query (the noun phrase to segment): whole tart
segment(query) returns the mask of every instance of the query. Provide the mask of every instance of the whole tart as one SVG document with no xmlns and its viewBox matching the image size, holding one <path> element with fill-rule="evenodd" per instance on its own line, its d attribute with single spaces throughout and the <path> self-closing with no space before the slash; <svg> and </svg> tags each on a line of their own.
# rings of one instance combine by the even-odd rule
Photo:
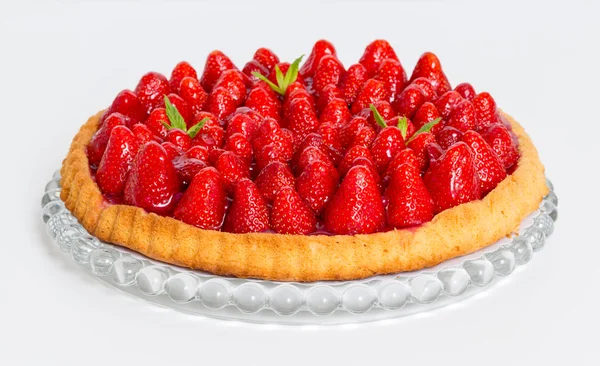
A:
<svg viewBox="0 0 600 366">
<path fill-rule="evenodd" d="M 548 190 L 545 182 L 544 169 L 533 143 L 520 124 L 498 109 L 496 114 L 497 121 L 502 121 L 513 137 L 519 154 L 518 160 L 497 185 L 483 196 L 437 211 L 430 220 L 407 227 L 392 227 L 388 224 L 368 233 L 338 234 L 320 228 L 308 234 L 285 234 L 269 228 L 260 232 L 227 232 L 222 228 L 203 229 L 174 218 L 172 212 L 153 212 L 102 192 L 95 173 L 100 169 L 90 161 L 90 144 L 114 107 L 114 103 L 108 111 L 101 111 L 87 120 L 73 140 L 61 172 L 61 198 L 72 213 L 91 234 L 104 241 L 122 246 L 159 261 L 221 275 L 286 281 L 349 280 L 376 275 L 416 270 L 433 266 L 452 258 L 476 251 L 514 233 L 521 221 L 536 209 Z M 318 93 L 316 106 L 330 84 L 336 85 L 343 93 L 347 91 L 353 68 L 343 69 L 345 75 L 336 79 L 328 66 L 332 58 L 322 52 L 324 41 L 319 41 L 298 74 L 309 93 Z M 213 68 L 215 52 L 211 54 L 199 83 L 209 97 L 199 111 L 210 112 L 226 125 L 232 114 L 223 115 L 222 103 L 211 104 L 219 90 L 219 82 L 227 77 L 216 74 Z M 264 74 L 276 73 L 273 64 L 286 76 L 285 65 L 260 49 L 242 71 L 248 78 L 245 82 L 250 94 L 257 83 L 266 83 L 256 76 L 256 70 Z M 431 56 L 427 54 L 421 57 L 410 80 L 404 76 L 404 85 L 390 97 L 381 97 L 386 101 L 396 99 L 424 75 L 428 77 L 437 95 L 433 105 L 451 90 L 445 90 L 439 74 L 428 69 L 423 72 L 423 60 Z M 384 74 L 382 65 L 373 65 L 373 55 L 378 47 L 389 52 L 387 41 L 376 41 L 369 45 L 359 63 L 369 75 L 371 69 L 381 70 L 364 82 L 361 90 L 365 90 L 370 80 L 382 80 L 377 75 Z M 146 108 L 136 122 L 146 125 L 153 110 L 161 107 L 159 100 L 168 94 L 164 107 L 179 107 L 170 94 L 160 90 L 154 98 L 141 98 L 140 86 L 135 91 Z M 286 90 L 290 85 L 278 84 L 276 74 L 270 87 L 276 92 L 280 87 L 281 109 L 285 109 Z M 181 86 L 170 87 L 183 96 L 191 111 L 193 102 Z M 171 127 L 175 124 L 173 118 L 191 119 L 189 112 L 168 117 Z M 181 78 L 181 63 L 172 74 L 169 85 Z M 357 115 L 355 105 L 361 97 L 360 92 L 355 101 L 346 105 L 351 115 Z M 461 91 L 462 98 L 474 105 L 478 103 L 469 92 Z M 453 119 L 451 112 L 437 122 L 446 125 Z M 395 112 L 402 108 L 401 103 L 390 102 Z M 326 220 L 326 214 L 315 214 L 319 223 Z M 432 153 L 429 165 L 442 158 Z M 221 67 L 220 72 L 230 69 L 237 70 L 231 62 L 231 67 Z M 127 122 L 127 128 L 135 131 L 133 122 Z M 372 98 L 361 113 L 374 104 Z M 338 221 L 324 225 L 337 227 Z M 442 135 L 438 133 L 424 132 L 436 137 Z M 411 112 L 408 121 L 417 117 Z M 132 180 L 129 172 L 123 179 Z M 187 194 L 184 187 L 178 195 Z M 388 59 L 397 59 L 394 52 Z M 341 155 L 347 154 L 349 148 L 345 148 Z M 236 108 L 245 106 L 237 101 Z M 293 70 L 299 63 L 287 67 Z M 421 175 L 428 175 L 426 168 Z"/>
</svg>

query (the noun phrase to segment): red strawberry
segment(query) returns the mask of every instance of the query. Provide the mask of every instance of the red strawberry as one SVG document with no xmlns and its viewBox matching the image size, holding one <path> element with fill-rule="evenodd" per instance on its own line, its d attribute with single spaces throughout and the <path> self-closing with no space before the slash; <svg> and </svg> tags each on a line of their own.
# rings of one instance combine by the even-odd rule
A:
<svg viewBox="0 0 600 366">
<path fill-rule="evenodd" d="M 268 89 L 258 86 L 252 88 L 245 103 L 245 105 L 259 113 L 262 117 L 275 119 L 277 121 L 281 119 L 281 103 L 276 94 L 270 88 Z"/>
<path fill-rule="evenodd" d="M 204 126 L 200 132 L 192 141 L 192 146 L 204 146 L 210 150 L 214 148 L 219 148 L 223 146 L 224 142 L 224 131 L 221 127 L 217 126 L 211 126 L 205 129 Z"/>
<path fill-rule="evenodd" d="M 213 87 L 224 71 L 232 69 L 235 69 L 235 67 L 231 60 L 224 54 L 220 51 L 216 50 L 210 53 L 207 58 L 205 64 L 203 73 L 200 79 L 200 83 L 204 89 L 208 92 L 212 91 Z"/>
<path fill-rule="evenodd" d="M 292 158 L 294 150 L 292 135 L 287 130 L 280 128 L 274 120 L 266 120 L 259 128 L 256 133 L 253 143 L 253 147 L 258 164 L 260 153 L 266 145 L 271 145 L 277 151 L 277 155 L 281 156 L 282 161 L 288 161 Z"/>
<path fill-rule="evenodd" d="M 143 122 L 147 116 L 144 106 L 135 93 L 129 90 L 123 90 L 116 96 L 111 105 L 104 115 L 103 117 L 103 121 L 112 113 L 120 113 L 130 119 L 132 123 Z"/>
<path fill-rule="evenodd" d="M 148 142 L 153 141 L 161 142 L 161 139 L 154 135 L 146 125 L 140 123 L 136 123 L 136 124 L 132 126 L 131 130 L 134 134 L 139 144 L 139 145 L 143 145 Z"/>
<path fill-rule="evenodd" d="M 221 76 L 214 85 L 213 89 L 216 89 L 222 87 L 228 90 L 232 97 L 240 106 L 246 98 L 247 94 L 245 82 L 245 77 L 243 73 L 236 69 L 231 69 L 223 72 Z"/>
<path fill-rule="evenodd" d="M 385 174 L 386 180 L 389 180 L 393 172 L 400 166 L 404 164 L 408 164 L 416 169 L 420 169 L 420 164 L 413 150 L 408 148 L 403 150 L 394 157 L 389 164 Z"/>
<path fill-rule="evenodd" d="M 475 129 L 475 110 L 472 103 L 467 100 L 463 100 L 454 107 L 447 119 L 446 126 L 454 127 L 463 132 Z"/>
<path fill-rule="evenodd" d="M 318 98 L 316 103 L 316 107 L 317 113 L 320 116 L 326 107 L 332 100 L 337 99 L 343 99 L 342 93 L 339 87 L 333 84 L 328 84 L 323 90 L 321 94 Z"/>
<path fill-rule="evenodd" d="M 176 203 L 174 197 L 180 186 L 180 182 L 175 169 L 164 148 L 156 142 L 150 142 L 143 146 L 138 153 L 134 161 L 126 182 L 124 192 L 124 202 L 127 204 L 137 206 L 142 208 L 149 212 L 153 212 L 162 215 L 168 215 L 173 209 Z"/>
<path fill-rule="evenodd" d="M 398 115 L 408 117 L 406 118 L 412 119 L 414 115 L 420 106 L 426 101 L 423 90 L 420 86 L 415 84 L 412 84 L 407 87 L 397 96 L 392 104 L 392 106 L 396 111 Z"/>
<path fill-rule="evenodd" d="M 396 113 L 389 102 L 381 100 L 383 101 L 378 101 L 372 104 L 373 106 L 378 112 L 382 117 L 383 120 L 386 121 L 391 119 L 395 117 L 398 118 Z M 368 124 L 376 130 L 380 132 L 382 126 L 375 120 L 372 108 L 366 108 L 361 111 L 359 115 L 367 118 Z"/>
<path fill-rule="evenodd" d="M 327 55 L 331 55 L 336 56 L 336 51 L 334 46 L 329 42 L 325 40 L 320 40 L 315 43 L 311 52 L 311 53 L 299 71 L 304 78 L 308 77 L 312 77 L 315 72 L 317 68 L 319 63 L 323 57 Z"/>
<path fill-rule="evenodd" d="M 200 171 L 193 179 L 177 206 L 174 212 L 174 218 L 203 229 L 212 230 L 219 230 L 223 222 L 225 211 L 226 197 L 221 176 L 213 167 L 207 167 Z"/>
<path fill-rule="evenodd" d="M 149 72 L 142 77 L 135 89 L 135 92 L 145 109 L 146 114 L 148 114 L 154 109 L 160 107 L 163 103 L 163 97 L 171 92 L 170 91 L 169 82 L 165 76 L 156 72 Z"/>
<path fill-rule="evenodd" d="M 443 154 L 444 152 L 440 146 L 436 143 L 433 142 L 426 145 L 426 151 L 430 161 L 439 159 Z"/>
<path fill-rule="evenodd" d="M 206 162 L 198 159 L 192 158 L 187 157 L 185 153 L 176 157 L 172 160 L 174 166 L 181 181 L 183 186 L 189 185 L 198 172 L 199 172 L 207 167 Z"/>
<path fill-rule="evenodd" d="M 375 76 L 375 75 L 379 69 L 382 62 L 387 59 L 391 59 L 398 60 L 396 53 L 388 42 L 384 40 L 375 40 L 367 46 L 359 62 L 359 63 L 363 65 L 367 71 L 368 78 Z"/>
<path fill-rule="evenodd" d="M 394 59 L 384 59 L 381 63 L 376 76 L 375 79 L 382 81 L 384 85 L 385 95 L 385 100 L 391 100 L 391 98 L 402 91 L 406 85 L 407 81 L 406 72 L 398 60 Z"/>
<path fill-rule="evenodd" d="M 170 142 L 162 142 L 160 145 L 164 148 L 167 154 L 168 161 L 172 161 L 182 154 L 183 152 L 181 149 Z"/>
<path fill-rule="evenodd" d="M 479 180 L 475 166 L 475 160 L 471 150 L 464 142 L 458 142 L 447 150 L 439 159 L 433 160 L 424 176 L 424 182 L 434 201 L 435 212 L 437 213 L 460 204 L 479 199 L 481 197 Z"/>
<path fill-rule="evenodd" d="M 347 103 L 343 99 L 337 98 L 330 101 L 325 108 L 321 114 L 319 119 L 320 123 L 329 123 L 333 126 L 339 127 L 350 121 L 351 115 Z"/>
<path fill-rule="evenodd" d="M 388 126 L 381 131 L 374 140 L 371 150 L 373 156 L 373 160 L 379 172 L 384 172 L 391 161 L 397 154 L 405 148 L 404 138 L 399 128 L 395 126 Z"/>
<path fill-rule="evenodd" d="M 343 177 L 353 165 L 354 160 L 360 157 L 365 158 L 372 162 L 374 161 L 373 157 L 369 149 L 361 145 L 356 145 L 349 149 L 340 163 L 338 168 L 339 174 Z"/>
<path fill-rule="evenodd" d="M 347 103 L 347 104 L 351 105 L 355 100 L 367 79 L 367 71 L 364 66 L 360 64 L 355 64 L 349 67 L 345 75 L 342 79 L 340 84 L 340 88 L 343 97 Z"/>
<path fill-rule="evenodd" d="M 420 77 L 424 77 L 429 80 L 439 96 L 452 89 L 449 82 L 443 71 L 439 60 L 436 55 L 430 52 L 425 52 L 419 59 L 414 69 L 410 80 L 412 81 Z"/>
<path fill-rule="evenodd" d="M 269 215 L 266 203 L 256 185 L 250 179 L 241 179 L 235 186 L 233 193 L 233 200 L 230 206 L 225 219 L 223 230 L 227 232 L 240 233 L 261 232 L 269 229 Z"/>
<path fill-rule="evenodd" d="M 319 126 L 318 133 L 322 136 L 323 144 L 331 149 L 330 157 L 336 166 L 341 159 L 341 155 L 342 147 L 340 142 L 339 133 L 337 128 L 328 123 L 324 123 Z"/>
<path fill-rule="evenodd" d="M 300 98 L 290 101 L 290 109 L 288 117 L 290 130 L 301 140 L 307 135 L 317 129 L 319 125 L 319 122 L 316 115 L 314 107 L 310 102 L 303 98 Z"/>
<path fill-rule="evenodd" d="M 177 94 L 172 93 L 168 95 L 168 97 L 170 102 L 176 107 L 178 111 L 184 119 L 187 127 L 191 127 L 192 117 L 193 117 L 186 101 Z M 165 103 L 163 102 L 159 108 L 165 108 Z"/>
<path fill-rule="evenodd" d="M 188 158 L 197 159 L 204 162 L 208 162 L 209 158 L 209 152 L 207 148 L 203 146 L 193 146 L 185 152 L 185 156 Z"/>
<path fill-rule="evenodd" d="M 412 83 L 411 84 L 420 86 L 426 101 L 431 101 L 437 98 L 437 94 L 433 86 L 432 85 L 431 81 L 423 77 L 419 77 L 410 82 Z"/>
<path fill-rule="evenodd" d="M 258 128 L 258 123 L 246 114 L 234 114 L 229 120 L 227 124 L 226 135 L 227 138 L 237 133 L 241 134 L 249 140 L 252 140 L 256 131 Z"/>
<path fill-rule="evenodd" d="M 144 123 L 154 135 L 164 139 L 167 135 L 168 129 L 164 126 L 163 122 L 169 124 L 169 119 L 166 113 L 165 108 L 155 108 L 150 114 Z"/>
<path fill-rule="evenodd" d="M 481 132 L 482 136 L 499 157 L 505 169 L 508 171 L 516 164 L 519 158 L 519 152 L 517 147 L 518 145 L 510 131 L 502 124 L 494 123 L 489 125 L 486 129 Z"/>
<path fill-rule="evenodd" d="M 387 204 L 387 221 L 389 226 L 396 228 L 403 228 L 422 224 L 429 221 L 433 218 L 434 212 L 433 201 L 423 181 L 420 176 L 420 171 L 409 164 L 402 164 L 391 174 L 390 183 L 385 193 Z"/>
<path fill-rule="evenodd" d="M 446 126 L 439 131 L 436 135 L 436 140 L 440 147 L 445 150 L 456 143 L 456 142 L 461 141 L 463 136 L 463 132 L 455 128 L 450 126 Z"/>
<path fill-rule="evenodd" d="M 182 61 L 177 64 L 173 70 L 169 82 L 171 91 L 173 92 L 180 93 L 180 85 L 182 80 L 187 77 L 190 77 L 197 80 L 197 74 L 195 69 L 186 61 Z"/>
<path fill-rule="evenodd" d="M 125 187 L 126 178 L 139 147 L 138 142 L 134 134 L 126 126 L 115 126 L 112 130 L 104 153 L 97 170 L 96 175 L 96 181 L 100 189 L 104 194 L 113 195 L 120 195 L 123 191 Z"/>
<path fill-rule="evenodd" d="M 109 140 L 112 129 L 117 126 L 126 126 L 126 117 L 119 113 L 111 113 L 105 120 L 103 124 L 93 136 L 88 146 L 87 153 L 90 165 L 97 165 L 100 161 L 103 155 Z"/>
<path fill-rule="evenodd" d="M 448 91 L 440 96 L 434 103 L 441 117 L 444 118 L 448 118 L 451 112 L 458 104 L 464 100 L 460 94 L 455 91 Z"/>
<path fill-rule="evenodd" d="M 364 127 L 369 125 L 366 118 L 359 116 L 355 116 L 346 124 L 342 126 L 339 130 L 339 140 L 343 148 L 347 148 L 351 143 L 358 132 L 360 128 Z"/>
<path fill-rule="evenodd" d="M 324 220 L 325 228 L 331 233 L 344 235 L 365 234 L 372 233 L 382 229 L 385 225 L 385 212 L 380 193 L 375 180 L 368 168 L 361 166 L 355 166 L 349 171 L 326 209 L 324 216 Z"/>
<path fill-rule="evenodd" d="M 273 204 L 271 215 L 271 227 L 275 232 L 283 234 L 297 234 L 304 235 L 312 233 L 316 230 L 316 219 L 314 214 L 307 206 L 293 187 L 283 187 L 277 194 Z"/>
<path fill-rule="evenodd" d="M 476 95 L 472 100 L 474 108 L 477 130 L 479 131 L 483 130 L 492 123 L 498 122 L 496 104 L 494 100 L 490 94 L 486 92 L 483 92 Z"/>
<path fill-rule="evenodd" d="M 248 107 L 244 106 L 242 107 L 238 107 L 235 112 L 234 115 L 236 115 L 241 114 L 251 118 L 251 119 L 255 121 L 257 126 L 258 126 L 263 122 L 264 118 L 264 117 L 254 110 Z"/>
<path fill-rule="evenodd" d="M 210 149 L 209 152 L 208 163 L 214 166 L 220 157 L 220 156 L 226 151 L 220 148 L 212 148 L 214 149 Z"/>
<path fill-rule="evenodd" d="M 224 148 L 226 151 L 230 151 L 237 155 L 246 165 L 250 165 L 253 155 L 252 146 L 249 140 L 243 135 L 238 133 L 232 135 L 228 138 Z"/>
<path fill-rule="evenodd" d="M 208 94 L 204 90 L 197 79 L 192 77 L 186 77 L 181 80 L 179 88 L 180 96 L 185 100 L 189 107 L 191 117 L 193 117 L 197 114 L 201 112 L 206 106 L 208 99 Z"/>
<path fill-rule="evenodd" d="M 313 146 L 308 146 L 300 153 L 296 163 L 295 168 L 296 175 L 300 175 L 308 165 L 315 161 L 327 162 L 333 165 L 332 161 L 327 154 L 322 151 L 319 147 Z"/>
<path fill-rule="evenodd" d="M 177 128 L 173 128 L 168 131 L 167 135 L 163 141 L 172 143 L 183 151 L 185 151 L 190 148 L 191 144 L 191 139 L 189 135 L 185 132 Z"/>
<path fill-rule="evenodd" d="M 214 165 L 221 175 L 227 192 L 232 192 L 235 185 L 238 182 L 242 179 L 249 177 L 249 171 L 248 166 L 243 163 L 233 152 L 224 151 L 219 157 Z"/>
<path fill-rule="evenodd" d="M 367 125 L 360 128 L 359 129 L 354 137 L 354 138 L 350 144 L 350 147 L 360 145 L 365 147 L 370 148 L 372 144 L 376 137 L 376 132 L 372 127 Z"/>
<path fill-rule="evenodd" d="M 288 165 L 278 161 L 274 161 L 265 166 L 260 172 L 256 178 L 255 183 L 256 185 L 267 202 L 271 202 L 274 200 L 277 193 L 281 188 L 288 186 L 295 186 L 295 179 Z"/>
<path fill-rule="evenodd" d="M 302 174 L 296 179 L 296 189 L 300 196 L 311 209 L 318 215 L 323 209 L 329 201 L 335 192 L 339 179 L 338 171 L 328 163 L 320 161 L 315 161 L 305 168 Z"/>
<path fill-rule="evenodd" d="M 336 132 L 334 132 L 327 130 L 332 126 L 328 125 L 321 125 L 319 133 L 312 133 L 306 136 L 306 137 L 302 142 L 297 150 L 296 154 L 293 159 L 292 164 L 297 165 L 301 154 L 310 146 L 318 148 L 321 152 L 327 156 L 328 160 L 335 164 L 336 164 L 344 157 L 340 151 L 339 143 L 330 144 L 324 137 L 323 133 L 329 138 L 338 139 L 334 136 L 330 136 Z"/>
<path fill-rule="evenodd" d="M 227 88 L 223 87 L 219 87 L 212 90 L 211 94 L 209 95 L 207 107 L 208 111 L 216 116 L 218 120 L 223 120 L 233 113 L 239 105 L 238 102 L 234 98 L 231 92 Z"/>
<path fill-rule="evenodd" d="M 481 195 L 484 196 L 496 187 L 506 176 L 506 172 L 500 160 L 495 152 L 477 132 L 473 131 L 466 131 L 463 137 L 463 142 L 469 146 L 473 152 L 475 161 L 475 165 L 479 178 Z"/>
<path fill-rule="evenodd" d="M 352 103 L 351 112 L 355 114 L 359 113 L 362 109 L 367 108 L 372 104 L 378 101 L 385 100 L 385 89 L 384 85 L 380 80 L 370 79 L 366 81 L 353 104 Z"/>
<path fill-rule="evenodd" d="M 254 73 L 258 73 L 262 75 L 268 75 L 270 71 L 258 62 L 259 61 L 254 60 L 250 60 L 250 61 L 246 63 L 242 70 L 243 73 L 250 78 L 250 79 L 253 84 L 258 82 L 260 79 L 254 75 Z"/>
<path fill-rule="evenodd" d="M 313 87 L 317 95 L 321 94 L 326 86 L 330 84 L 338 85 L 346 72 L 341 62 L 337 58 L 336 56 L 330 55 L 325 55 L 320 61 L 313 77 Z"/>
<path fill-rule="evenodd" d="M 415 155 L 417 158 L 419 164 L 418 168 L 422 171 L 425 171 L 429 163 L 429 157 L 427 151 L 427 146 L 432 143 L 436 143 L 435 137 L 429 132 L 417 134 L 412 140 L 409 140 L 408 145 L 409 148 L 414 151 Z"/>
<path fill-rule="evenodd" d="M 429 102 L 425 102 L 425 103 L 421 105 L 414 115 L 412 121 L 414 124 L 415 128 L 419 129 L 420 128 L 427 123 L 432 121 L 440 117 L 439 113 L 437 109 L 433 103 Z M 437 123 L 439 124 L 434 125 L 430 131 L 434 135 L 444 127 L 442 123 Z"/>
<path fill-rule="evenodd" d="M 269 72 L 280 62 L 278 56 L 274 52 L 269 49 L 265 48 L 259 48 L 254 54 L 253 59 L 257 61 L 261 65 Z"/>
<path fill-rule="evenodd" d="M 457 85 L 454 89 L 457 92 L 465 99 L 472 101 L 476 94 L 476 93 L 473 87 L 470 83 L 462 83 Z"/>
</svg>

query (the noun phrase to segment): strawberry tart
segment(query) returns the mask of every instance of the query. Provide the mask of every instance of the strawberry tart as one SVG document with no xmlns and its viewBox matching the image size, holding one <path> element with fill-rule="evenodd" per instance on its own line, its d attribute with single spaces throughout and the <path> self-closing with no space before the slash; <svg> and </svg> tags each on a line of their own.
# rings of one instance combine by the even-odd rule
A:
<svg viewBox="0 0 600 366">
<path fill-rule="evenodd" d="M 368 45 L 358 63 L 344 67 L 330 41 L 319 40 L 307 58 L 285 63 L 270 49 L 260 48 L 240 70 L 221 50 L 209 53 L 201 74 L 187 62 L 179 62 L 168 77 L 154 71 L 143 75 L 134 90 L 122 90 L 107 109 L 89 118 L 75 137 L 61 170 L 62 200 L 87 230 L 101 240 L 120 245 L 159 261 L 222 275 L 289 281 L 346 280 L 425 268 L 480 249 L 514 233 L 520 222 L 537 207 L 548 190 L 536 148 L 519 123 L 497 108 L 491 94 L 477 91 L 467 82 L 452 87 L 435 53 L 423 53 L 409 76 L 389 42 L 379 39 Z"/>
</svg>

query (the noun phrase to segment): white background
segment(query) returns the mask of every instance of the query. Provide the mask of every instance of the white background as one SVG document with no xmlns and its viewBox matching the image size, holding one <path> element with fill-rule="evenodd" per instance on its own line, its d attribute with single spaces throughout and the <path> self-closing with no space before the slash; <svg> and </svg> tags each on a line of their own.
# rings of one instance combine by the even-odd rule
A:
<svg viewBox="0 0 600 366">
<path fill-rule="evenodd" d="M 598 5 L 570 2 L 476 4 L 472 3 L 316 3 L 298 0 L 291 4 L 166 4 L 22 3 L 2 1 L 0 8 L 0 106 L 2 185 L 0 292 L 0 364 L 104 365 L 111 364 L 216 364 L 337 365 L 386 361 L 390 364 L 435 364 L 524 365 L 539 364 L 600 365 L 598 338 L 600 298 L 600 243 L 597 236 L 598 215 L 592 210 L 598 207 L 599 72 Z M 41 222 L 39 200 L 44 186 L 67 152 L 70 140 L 88 116 L 107 106 L 121 88 L 134 88 L 141 74 L 153 69 L 168 74 L 177 61 L 186 59 L 201 70 L 207 52 L 219 47 L 241 67 L 257 47 L 268 46 L 288 61 L 309 50 L 318 38 L 327 38 L 336 45 L 340 59 L 347 65 L 358 60 L 366 44 L 379 37 L 390 40 L 409 73 L 421 52 L 432 50 L 438 54 L 452 83 L 470 81 L 478 91 L 489 90 L 503 109 L 516 117 L 531 134 L 558 192 L 560 212 L 556 230 L 546 246 L 524 270 L 510 276 L 505 283 L 463 303 L 423 315 L 380 323 L 347 326 L 309 327 L 264 326 L 212 320 L 160 309 L 116 292 L 83 272 L 49 242 Z"/>
</svg>

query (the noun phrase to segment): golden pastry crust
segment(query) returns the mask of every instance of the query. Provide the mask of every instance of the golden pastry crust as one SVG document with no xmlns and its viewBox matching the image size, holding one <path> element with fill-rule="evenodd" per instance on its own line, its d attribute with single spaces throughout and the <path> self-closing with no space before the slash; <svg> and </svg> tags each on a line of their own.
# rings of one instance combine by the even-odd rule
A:
<svg viewBox="0 0 600 366">
<path fill-rule="evenodd" d="M 537 208 L 548 189 L 545 183 L 544 168 L 530 138 L 516 121 L 505 114 L 519 140 L 521 157 L 516 170 L 483 199 L 460 205 L 442 212 L 431 221 L 413 230 L 396 230 L 366 235 L 311 235 L 307 236 L 264 233 L 237 234 L 200 229 L 177 220 L 147 212 L 140 208 L 126 205 L 113 205 L 106 203 L 91 175 L 86 154 L 86 148 L 97 128 L 102 112 L 98 112 L 84 124 L 74 139 L 61 171 L 62 198 L 66 206 L 89 232 L 102 240 L 123 246 L 159 261 L 227 276 L 246 277 L 285 281 L 348 280 L 383 274 L 416 270 L 437 265 L 446 260 L 479 250 L 514 232 L 522 220 Z"/>
</svg>

